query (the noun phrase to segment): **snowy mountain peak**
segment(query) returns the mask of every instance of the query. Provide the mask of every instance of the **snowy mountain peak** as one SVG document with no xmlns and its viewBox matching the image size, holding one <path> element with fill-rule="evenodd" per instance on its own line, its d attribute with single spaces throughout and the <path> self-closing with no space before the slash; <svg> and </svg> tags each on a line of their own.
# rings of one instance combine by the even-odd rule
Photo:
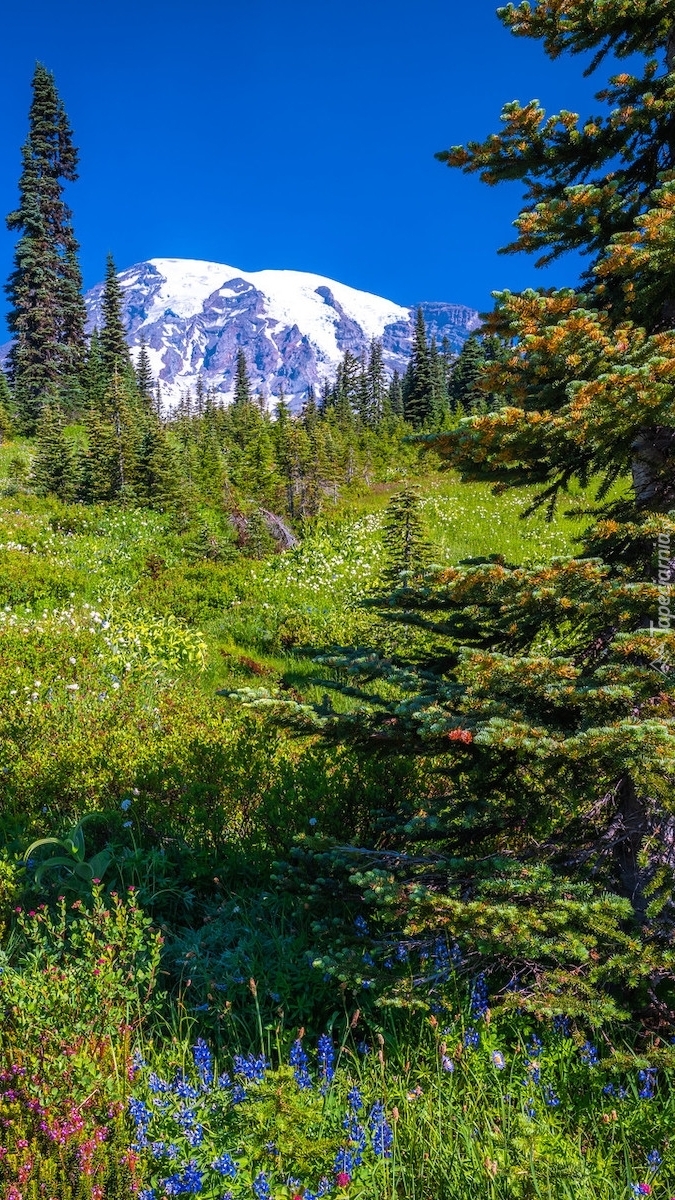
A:
<svg viewBox="0 0 675 1200">
<path fill-rule="evenodd" d="M 346 349 L 360 357 L 374 337 L 382 340 L 386 370 L 404 372 L 410 351 L 415 310 L 316 274 L 288 270 L 245 271 L 223 264 L 187 259 L 155 258 L 118 273 L 124 296 L 124 310 L 130 347 L 136 347 L 145 337 L 153 372 L 160 382 L 165 403 L 174 405 L 186 389 L 193 389 L 201 375 L 205 388 L 212 388 L 226 401 L 232 395 L 237 352 L 244 348 L 254 391 L 261 391 L 269 402 L 282 389 L 296 408 L 312 384 L 319 390 L 325 379 L 331 381 Z M 452 349 L 457 352 L 470 331 L 478 325 L 478 315 L 466 306 L 456 304 L 422 303 L 428 330 L 440 341 L 446 336 Z M 102 283 L 86 294 L 90 330 L 101 323 Z"/>
</svg>

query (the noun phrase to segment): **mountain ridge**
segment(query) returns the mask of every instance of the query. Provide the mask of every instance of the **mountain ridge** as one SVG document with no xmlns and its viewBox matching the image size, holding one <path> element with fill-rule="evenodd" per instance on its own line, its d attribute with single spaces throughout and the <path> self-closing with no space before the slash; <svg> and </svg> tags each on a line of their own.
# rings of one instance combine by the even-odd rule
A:
<svg viewBox="0 0 675 1200">
<path fill-rule="evenodd" d="M 152 258 L 118 272 L 128 342 L 133 352 L 145 338 L 154 378 L 160 381 L 163 403 L 173 409 L 187 389 L 194 391 L 200 377 L 204 388 L 213 390 L 224 404 L 232 398 L 237 352 L 244 349 L 254 392 L 261 392 L 269 405 L 283 390 L 293 409 L 300 406 L 310 385 L 319 391 L 326 380 L 331 384 L 346 349 L 360 358 L 375 337 L 382 341 L 386 373 L 405 372 L 412 344 L 416 306 L 407 307 L 312 272 L 272 269 L 250 272 L 221 263 L 177 258 Z M 478 312 L 465 305 L 436 301 L 421 303 L 429 336 L 447 337 L 451 351 L 457 354 L 469 333 L 479 325 Z M 87 331 L 102 323 L 103 282 L 86 292 Z"/>
</svg>

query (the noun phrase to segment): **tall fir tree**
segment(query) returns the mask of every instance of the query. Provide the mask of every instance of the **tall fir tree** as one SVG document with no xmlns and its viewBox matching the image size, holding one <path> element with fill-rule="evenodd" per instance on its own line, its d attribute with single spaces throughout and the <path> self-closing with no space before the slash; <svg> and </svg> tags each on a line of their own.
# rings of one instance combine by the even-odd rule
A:
<svg viewBox="0 0 675 1200">
<path fill-rule="evenodd" d="M 670 1029 L 675 1011 L 675 798 L 675 633 L 669 599 L 675 579 L 675 309 L 673 284 L 675 255 L 675 20 L 671 2 L 649 0 L 627 7 L 596 0 L 542 1 L 499 10 L 501 18 L 516 35 L 541 39 L 548 55 L 591 53 L 596 70 L 610 53 L 628 62 L 596 96 L 609 110 L 582 121 L 571 111 L 546 117 L 537 102 L 506 105 L 500 133 L 441 155 L 451 165 L 479 173 L 489 183 L 520 178 L 529 191 L 514 249 L 535 250 L 547 261 L 574 248 L 586 251 L 589 265 L 578 287 L 500 294 L 488 326 L 511 351 L 488 366 L 489 384 L 503 405 L 435 437 L 435 448 L 468 479 L 538 489 L 538 502 L 550 504 L 574 482 L 601 479 L 599 506 L 578 557 L 519 568 L 498 555 L 452 568 L 382 600 L 383 611 L 418 629 L 422 647 L 415 658 L 380 659 L 360 651 L 328 660 L 363 683 L 362 707 L 347 714 L 306 709 L 303 719 L 337 738 L 351 737 L 369 748 L 434 758 L 444 783 L 413 812 L 390 814 L 388 841 L 365 849 L 351 880 L 354 894 L 379 906 L 389 945 L 400 933 L 425 945 L 439 935 L 462 944 L 468 969 L 487 970 L 495 1002 L 547 1016 L 562 1013 L 595 1021 L 627 1016 Z M 380 676 L 399 692 L 391 698 L 370 686 Z M 624 482 L 616 500 L 606 499 L 614 480 Z"/>
<path fill-rule="evenodd" d="M 115 372 L 128 382 L 135 379 L 126 337 L 126 330 L 123 317 L 123 292 L 118 280 L 116 267 L 112 254 L 107 255 L 102 304 L 103 321 L 99 336 L 102 361 L 108 380 L 112 381 Z"/>
<path fill-rule="evenodd" d="M 405 418 L 417 429 L 422 428 L 430 415 L 432 403 L 432 386 L 430 356 L 425 321 L 422 307 L 417 309 L 411 356 L 404 389 Z"/>
<path fill-rule="evenodd" d="M 139 395 L 149 410 L 153 408 L 154 382 L 147 344 L 144 334 L 141 334 L 139 349 L 136 364 L 136 379 Z M 201 384 L 203 394 L 203 383 L 200 376 L 198 382 L 198 393 Z"/>
<path fill-rule="evenodd" d="M 6 289 L 10 304 L 8 325 L 14 341 L 10 355 L 10 373 L 14 384 L 18 425 L 27 433 L 34 432 L 43 397 L 57 385 L 67 389 L 82 369 L 85 351 L 84 325 L 86 320 L 77 245 L 72 224 L 72 215 L 63 197 L 64 183 L 76 181 L 78 158 L 66 112 L 56 88 L 53 75 L 41 64 L 37 64 L 33 78 L 28 137 L 23 147 L 19 205 L 7 218 L 8 229 L 19 234 L 12 271 Z"/>
<path fill-rule="evenodd" d="M 234 404 L 240 407 L 251 404 L 252 397 L 250 379 L 244 350 L 241 348 L 237 351 L 234 396 Z"/>
</svg>

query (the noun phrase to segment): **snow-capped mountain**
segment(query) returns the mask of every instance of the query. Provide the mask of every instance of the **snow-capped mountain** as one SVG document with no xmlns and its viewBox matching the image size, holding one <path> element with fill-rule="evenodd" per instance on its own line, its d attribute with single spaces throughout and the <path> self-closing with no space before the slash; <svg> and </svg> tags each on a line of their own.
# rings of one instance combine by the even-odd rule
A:
<svg viewBox="0 0 675 1200">
<path fill-rule="evenodd" d="M 182 392 L 195 387 L 200 374 L 206 389 L 214 389 L 225 402 L 232 395 L 237 352 L 244 349 L 254 390 L 262 392 L 269 402 L 282 390 L 296 409 L 312 383 L 319 391 L 324 380 L 333 381 L 338 364 L 346 349 L 359 356 L 374 338 L 382 339 L 386 369 L 404 371 L 410 351 L 415 310 L 317 275 L 289 270 L 244 271 L 222 264 L 181 259 L 156 258 L 119 272 L 130 347 L 136 347 L 144 335 L 154 375 L 161 383 L 163 399 L 169 408 L 179 401 Z M 477 313 L 464 305 L 445 303 L 422 303 L 429 334 L 435 334 L 439 345 L 446 336 L 453 351 L 458 351 L 469 332 L 478 325 Z M 86 296 L 90 330 L 101 323 L 102 285 L 95 286 Z"/>
</svg>

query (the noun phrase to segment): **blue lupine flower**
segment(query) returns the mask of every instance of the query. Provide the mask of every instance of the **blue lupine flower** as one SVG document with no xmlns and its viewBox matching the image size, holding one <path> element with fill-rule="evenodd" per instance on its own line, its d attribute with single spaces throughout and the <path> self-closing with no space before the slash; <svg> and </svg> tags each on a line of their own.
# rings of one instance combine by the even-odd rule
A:
<svg viewBox="0 0 675 1200">
<path fill-rule="evenodd" d="M 129 1097 L 128 1106 L 131 1117 L 137 1129 L 140 1127 L 147 1127 L 151 1121 L 153 1115 L 151 1111 L 142 1100 L 133 1097 Z"/>
<path fill-rule="evenodd" d="M 371 1048 L 369 1044 L 364 1040 L 363 1040 L 357 1044 L 357 1049 L 358 1053 L 364 1057 L 371 1053 Z"/>
<path fill-rule="evenodd" d="M 158 1076 L 155 1072 L 151 1072 L 148 1078 L 148 1085 L 151 1092 L 156 1093 L 167 1093 L 170 1089 L 169 1084 Z"/>
<path fill-rule="evenodd" d="M 588 1066 L 593 1067 L 597 1065 L 599 1061 L 599 1058 L 597 1049 L 590 1041 L 586 1041 L 581 1048 L 580 1053 L 581 1060 Z"/>
<path fill-rule="evenodd" d="M 365 919 L 361 914 L 354 919 L 354 926 L 357 932 L 357 936 L 361 937 L 368 935 L 369 931 L 368 925 Z"/>
<path fill-rule="evenodd" d="M 138 1194 L 138 1200 L 156 1200 L 156 1193 L 155 1189 L 149 1188 L 147 1189 L 142 1189 Z"/>
<path fill-rule="evenodd" d="M 208 1088 L 213 1082 L 213 1057 L 210 1049 L 204 1039 L 199 1038 L 193 1048 L 193 1059 L 198 1072 L 202 1088 Z"/>
<path fill-rule="evenodd" d="M 396 959 L 400 962 L 407 962 L 409 957 L 409 952 L 407 946 L 402 942 L 397 945 L 396 950 Z"/>
<path fill-rule="evenodd" d="M 334 1163 L 334 1171 L 336 1175 L 343 1172 L 349 1175 L 353 1174 L 353 1168 L 354 1164 L 352 1151 L 346 1148 L 342 1147 L 337 1151 Z"/>
<path fill-rule="evenodd" d="M 536 1035 L 532 1035 L 528 1040 L 526 1044 L 526 1048 L 528 1055 L 532 1058 L 538 1057 L 543 1047 L 543 1041 Z"/>
<path fill-rule="evenodd" d="M 223 1153 L 211 1163 L 211 1168 L 224 1177 L 236 1178 L 238 1168 L 232 1156 L 228 1153 Z"/>
<path fill-rule="evenodd" d="M 386 1119 L 383 1103 L 378 1101 L 373 1105 L 369 1117 L 369 1123 L 374 1153 L 379 1157 L 390 1158 L 393 1141 L 393 1131 Z"/>
<path fill-rule="evenodd" d="M 638 1072 L 638 1082 L 642 1085 L 638 1093 L 640 1099 L 651 1099 L 655 1097 L 656 1083 L 656 1077 L 657 1073 L 655 1068 L 647 1068 Z"/>
<path fill-rule="evenodd" d="M 169 1196 L 199 1192 L 203 1185 L 203 1175 L 195 1160 L 191 1160 L 182 1172 L 177 1172 L 163 1181 L 162 1186 L 164 1193 Z"/>
<path fill-rule="evenodd" d="M 450 953 L 451 960 L 454 967 L 457 968 L 462 965 L 463 959 L 461 949 L 456 942 L 452 947 Z"/>
<path fill-rule="evenodd" d="M 131 807 L 132 801 L 130 797 L 125 797 L 120 803 L 120 809 L 125 812 Z"/>
<path fill-rule="evenodd" d="M 488 989 L 484 974 L 480 973 L 476 978 L 473 985 L 470 1004 L 471 1015 L 475 1018 L 479 1019 L 486 1016 L 488 1009 Z"/>
<path fill-rule="evenodd" d="M 134 1071 L 139 1071 L 145 1068 L 147 1064 L 139 1050 L 134 1050 L 132 1057 L 132 1067 Z"/>
<path fill-rule="evenodd" d="M 564 1037 L 570 1037 L 570 1018 L 564 1015 L 556 1015 L 553 1019 L 553 1028 L 555 1032 Z"/>
<path fill-rule="evenodd" d="M 436 973 L 442 980 L 446 980 L 449 976 L 451 971 L 451 960 L 449 951 L 446 943 L 444 939 L 438 938 L 435 943 L 432 953 Z"/>
<path fill-rule="evenodd" d="M 218 1078 L 218 1087 L 222 1089 L 227 1089 L 232 1086 L 232 1082 L 230 1077 L 227 1072 L 223 1072 Z"/>
<path fill-rule="evenodd" d="M 480 1037 L 478 1032 L 475 1028 L 471 1027 L 466 1030 L 464 1037 L 464 1045 L 468 1048 L 475 1048 L 479 1045 Z"/>
<path fill-rule="evenodd" d="M 363 1156 L 367 1143 L 366 1129 L 362 1126 L 354 1114 L 348 1112 L 343 1120 L 343 1128 L 346 1130 L 349 1140 L 353 1147 L 353 1165 L 356 1167 L 360 1166 L 363 1161 Z"/>
<path fill-rule="evenodd" d="M 188 1143 L 192 1148 L 195 1148 L 202 1144 L 204 1134 L 203 1131 L 203 1126 L 198 1124 L 185 1130 L 185 1136 Z"/>
<path fill-rule="evenodd" d="M 182 1071 L 176 1073 L 171 1089 L 175 1095 L 183 1099 L 194 1099 L 199 1095 L 199 1091 L 190 1084 Z"/>
<path fill-rule="evenodd" d="M 187 1107 L 183 1106 L 173 1113 L 173 1120 L 184 1130 L 192 1128 L 196 1123 L 196 1115 L 194 1111 Z"/>
<path fill-rule="evenodd" d="M 549 1107 L 558 1107 L 560 1104 L 560 1100 L 550 1084 L 544 1088 L 544 1096 L 545 1104 Z"/>
<path fill-rule="evenodd" d="M 662 1157 L 657 1149 L 653 1149 L 647 1156 L 646 1161 L 652 1170 L 658 1170 L 662 1162 Z"/>
<path fill-rule="evenodd" d="M 254 1181 L 252 1187 L 256 1200 L 269 1200 L 271 1193 L 270 1187 L 264 1172 L 260 1172 Z"/>
<path fill-rule="evenodd" d="M 301 1039 L 298 1038 L 293 1044 L 290 1051 L 289 1058 L 290 1065 L 294 1068 L 294 1077 L 298 1086 L 303 1089 L 307 1089 L 312 1087 L 312 1081 L 308 1071 L 308 1057 L 303 1047 Z"/>
<path fill-rule="evenodd" d="M 247 1099 L 247 1093 L 245 1088 L 240 1084 L 238 1083 L 232 1088 L 231 1099 L 232 1106 L 241 1103 Z"/>
<path fill-rule="evenodd" d="M 263 1082 L 268 1066 L 264 1054 L 257 1056 L 250 1054 L 246 1056 L 235 1055 L 233 1061 L 235 1073 L 239 1075 L 243 1075 L 249 1082 Z"/>
<path fill-rule="evenodd" d="M 332 1182 L 324 1176 L 319 1182 L 317 1193 L 317 1200 L 322 1200 L 322 1198 L 329 1194 L 332 1189 Z"/>
<path fill-rule="evenodd" d="M 317 1045 L 319 1064 L 322 1077 L 328 1082 L 332 1081 L 335 1073 L 334 1069 L 335 1053 L 332 1039 L 328 1034 L 323 1034 L 319 1037 Z"/>
<path fill-rule="evenodd" d="M 357 1111 L 363 1107 L 363 1099 L 358 1087 L 354 1086 L 349 1091 L 347 1097 L 348 1104 L 352 1110 Z"/>
<path fill-rule="evenodd" d="M 527 1105 L 526 1112 L 527 1116 L 531 1119 L 535 1117 L 536 1111 L 532 1098 L 530 1098 Z"/>
<path fill-rule="evenodd" d="M 166 1145 L 163 1141 L 156 1141 L 150 1144 L 150 1150 L 153 1157 L 157 1159 L 168 1156 L 168 1149 Z"/>
</svg>

